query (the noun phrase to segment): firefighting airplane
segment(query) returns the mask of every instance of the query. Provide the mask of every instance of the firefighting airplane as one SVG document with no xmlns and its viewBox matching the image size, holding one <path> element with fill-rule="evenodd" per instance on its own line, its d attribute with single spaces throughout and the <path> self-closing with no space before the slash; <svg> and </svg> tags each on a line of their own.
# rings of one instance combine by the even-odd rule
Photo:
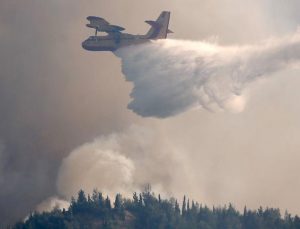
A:
<svg viewBox="0 0 300 229">
<path fill-rule="evenodd" d="M 170 12 L 163 11 L 160 15 L 156 21 L 146 21 L 151 27 L 147 34 L 143 35 L 134 35 L 121 32 L 126 29 L 116 25 L 112 25 L 104 19 L 99 17 L 91 16 L 87 17 L 89 24 L 86 25 L 87 27 L 95 29 L 95 35 L 90 37 L 82 43 L 82 47 L 87 50 L 92 51 L 115 51 L 120 48 L 131 45 L 135 45 L 147 42 L 151 40 L 166 39 L 168 33 L 174 33 L 168 29 L 170 17 Z M 104 36 L 97 36 L 97 32 L 104 32 L 108 34 Z"/>
</svg>

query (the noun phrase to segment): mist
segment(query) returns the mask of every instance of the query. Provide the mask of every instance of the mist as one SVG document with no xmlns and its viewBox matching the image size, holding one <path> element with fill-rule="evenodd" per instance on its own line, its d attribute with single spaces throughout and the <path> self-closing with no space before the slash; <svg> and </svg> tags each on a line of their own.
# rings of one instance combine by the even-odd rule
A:
<svg viewBox="0 0 300 229">
<path fill-rule="evenodd" d="M 248 84 L 256 80 L 261 77 L 266 77 L 277 71 L 281 70 L 299 62 L 300 56 L 300 33 L 296 33 L 282 38 L 275 38 L 267 40 L 258 45 L 238 46 L 221 46 L 216 44 L 205 42 L 173 40 L 154 41 L 148 44 L 123 48 L 116 51 L 116 55 L 122 59 L 122 69 L 127 81 L 132 82 L 134 86 L 131 95 L 132 100 L 127 107 L 136 113 L 144 117 L 151 117 L 164 118 L 179 114 L 187 110 L 201 107 L 210 111 L 226 110 L 234 112 L 240 112 L 244 109 L 245 103 L 245 99 L 243 93 Z"/>
</svg>

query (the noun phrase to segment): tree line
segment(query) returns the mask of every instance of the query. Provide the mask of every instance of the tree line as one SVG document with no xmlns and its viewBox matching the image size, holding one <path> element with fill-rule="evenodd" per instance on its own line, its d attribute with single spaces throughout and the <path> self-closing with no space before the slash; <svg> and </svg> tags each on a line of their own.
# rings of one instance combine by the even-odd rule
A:
<svg viewBox="0 0 300 229">
<path fill-rule="evenodd" d="M 264 209 L 261 207 L 257 210 L 249 210 L 245 207 L 242 213 L 238 211 L 230 204 L 227 206 L 210 208 L 197 202 L 187 199 L 185 195 L 180 205 L 175 198 L 166 199 L 162 199 L 160 195 L 156 195 L 148 190 L 141 193 L 134 193 L 132 199 L 123 198 L 120 194 L 115 195 L 113 204 L 108 196 L 104 197 L 102 193 L 95 190 L 92 195 L 86 195 L 83 190 L 80 190 L 76 198 L 72 198 L 68 209 L 61 209 L 55 208 L 51 212 L 37 213 L 38 212 L 31 213 L 25 222 L 18 222 L 9 229 L 81 229 L 158 229 L 300 229 L 300 219 L 297 215 L 293 216 L 287 212 L 282 216 L 279 209 L 269 208 Z"/>
</svg>

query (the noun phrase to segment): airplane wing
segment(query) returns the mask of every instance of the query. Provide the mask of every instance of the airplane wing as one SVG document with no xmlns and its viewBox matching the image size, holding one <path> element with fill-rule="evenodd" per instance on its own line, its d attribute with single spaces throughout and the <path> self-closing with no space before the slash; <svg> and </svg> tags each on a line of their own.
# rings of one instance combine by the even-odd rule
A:
<svg viewBox="0 0 300 229">
<path fill-rule="evenodd" d="M 96 33 L 98 31 L 100 31 L 108 33 L 117 33 L 122 31 L 126 29 L 124 28 L 116 25 L 112 25 L 104 19 L 99 17 L 94 16 L 91 16 L 87 17 L 87 19 L 90 23 L 86 25 L 87 27 L 96 29 Z"/>
<path fill-rule="evenodd" d="M 99 17 L 93 16 L 89 16 L 88 18 L 87 16 L 87 20 L 91 23 L 86 25 L 91 28 L 95 28 L 99 26 L 105 26 L 110 24 L 104 19 Z"/>
</svg>

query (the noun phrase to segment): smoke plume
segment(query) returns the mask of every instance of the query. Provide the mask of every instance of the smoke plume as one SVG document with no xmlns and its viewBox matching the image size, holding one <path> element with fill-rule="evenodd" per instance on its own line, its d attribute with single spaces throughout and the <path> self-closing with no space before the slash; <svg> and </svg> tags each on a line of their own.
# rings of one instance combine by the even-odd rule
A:
<svg viewBox="0 0 300 229">
<path fill-rule="evenodd" d="M 146 44 L 119 49 L 116 53 L 122 60 L 123 72 L 128 81 L 133 82 L 134 86 L 131 94 L 132 100 L 127 107 L 136 113 L 144 117 L 153 117 L 164 118 L 179 114 L 189 109 L 201 107 L 211 111 L 226 110 L 234 112 L 239 112 L 243 110 L 245 103 L 245 99 L 243 95 L 243 91 L 248 84 L 260 77 L 267 76 L 288 66 L 298 61 L 300 57 L 300 33 L 298 33 L 279 39 L 270 39 L 258 45 L 246 46 L 235 46 L 225 47 L 210 43 L 175 40 L 168 40 L 156 41 Z"/>
<path fill-rule="evenodd" d="M 120 192 L 126 196 L 131 196 L 134 191 L 141 190 L 150 182 L 154 190 L 161 193 L 170 194 L 175 190 L 175 184 L 179 181 L 184 182 L 184 186 L 188 187 L 187 183 L 189 179 L 186 179 L 184 160 L 184 155 L 175 150 L 160 133 L 146 127 L 136 126 L 131 126 L 130 128 L 122 132 L 100 137 L 75 149 L 64 159 L 58 175 L 57 185 L 58 193 L 64 198 L 69 199 L 77 194 L 78 190 L 82 189 L 91 194 L 95 188 L 111 196 Z M 180 193 L 180 188 L 175 191 Z"/>
</svg>

